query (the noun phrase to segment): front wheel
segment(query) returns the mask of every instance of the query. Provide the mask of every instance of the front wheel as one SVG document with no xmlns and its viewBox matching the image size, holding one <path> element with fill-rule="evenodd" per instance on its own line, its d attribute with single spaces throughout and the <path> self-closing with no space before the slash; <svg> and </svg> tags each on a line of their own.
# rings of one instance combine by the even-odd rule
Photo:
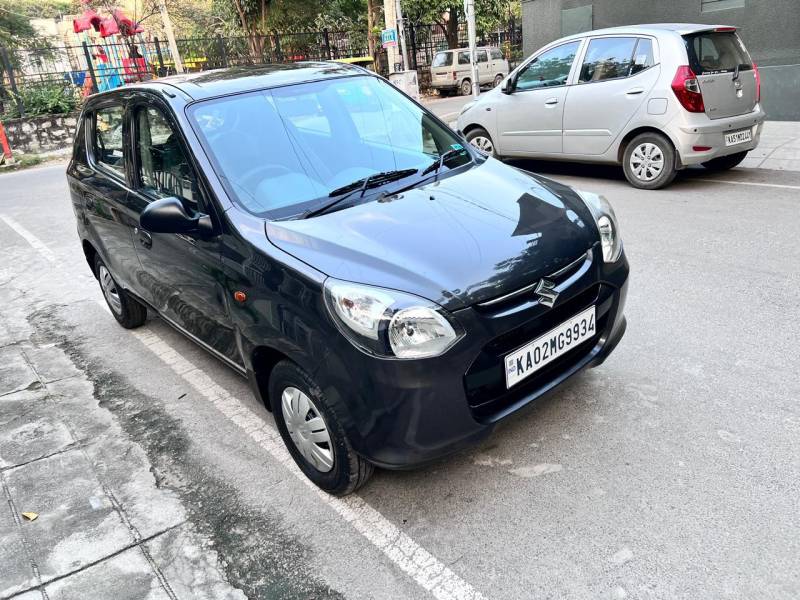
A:
<svg viewBox="0 0 800 600">
<path fill-rule="evenodd" d="M 468 132 L 466 135 L 466 140 L 483 154 L 496 157 L 498 156 L 495 149 L 492 139 L 489 134 L 484 128 L 476 127 Z"/>
<path fill-rule="evenodd" d="M 493 83 L 493 87 L 496 87 L 500 85 L 504 78 L 504 74 L 499 74 L 495 76 Z"/>
<path fill-rule="evenodd" d="M 270 375 L 269 396 L 273 414 L 279 431 L 284 443 L 298 466 L 311 481 L 328 493 L 339 496 L 344 496 L 363 486 L 373 473 L 374 467 L 355 452 L 349 442 L 340 421 L 321 390 L 306 372 L 289 360 L 277 364 Z"/>
<path fill-rule="evenodd" d="M 668 138 L 658 133 L 647 132 L 637 136 L 630 141 L 624 152 L 623 167 L 626 178 L 633 186 L 642 189 L 653 190 L 663 188 L 673 181 L 676 175 L 675 161 L 675 150 Z"/>
<path fill-rule="evenodd" d="M 713 171 L 722 171 L 731 169 L 739 165 L 744 160 L 748 153 L 747 151 L 737 153 L 713 159 L 701 164 L 707 169 Z"/>
</svg>

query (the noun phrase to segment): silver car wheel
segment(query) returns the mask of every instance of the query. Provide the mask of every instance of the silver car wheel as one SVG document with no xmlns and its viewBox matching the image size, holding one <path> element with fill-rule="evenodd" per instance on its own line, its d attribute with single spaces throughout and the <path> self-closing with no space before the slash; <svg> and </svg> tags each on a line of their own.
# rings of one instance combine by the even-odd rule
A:
<svg viewBox="0 0 800 600">
<path fill-rule="evenodd" d="M 305 459 L 321 472 L 328 472 L 333 468 L 334 458 L 330 436 L 327 426 L 320 412 L 308 395 L 294 387 L 286 387 L 281 396 L 281 404 L 283 417 L 289 434 L 295 446 Z"/>
<path fill-rule="evenodd" d="M 100 265 L 99 270 L 99 279 L 101 288 L 109 306 L 117 315 L 122 315 L 122 305 L 117 286 L 110 273 L 104 265 Z"/>
<path fill-rule="evenodd" d="M 657 178 L 663 172 L 665 159 L 662 151 L 658 145 L 649 142 L 645 142 L 636 147 L 632 153 L 629 161 L 629 165 L 634 175 L 639 179 L 643 181 L 651 181 Z"/>
<path fill-rule="evenodd" d="M 471 139 L 470 142 L 472 145 L 485 154 L 489 155 L 493 155 L 493 145 L 492 140 L 484 136 L 479 135 Z"/>
</svg>

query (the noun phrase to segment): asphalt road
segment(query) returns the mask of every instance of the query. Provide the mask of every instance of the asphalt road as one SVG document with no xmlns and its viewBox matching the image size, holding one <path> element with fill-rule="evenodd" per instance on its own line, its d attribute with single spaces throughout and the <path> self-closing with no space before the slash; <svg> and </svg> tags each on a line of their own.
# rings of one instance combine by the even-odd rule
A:
<svg viewBox="0 0 800 600">
<path fill-rule="evenodd" d="M 77 238 L 62 164 L 0 176 L 0 246 L 5 259 L 0 266 L 0 292 L 30 319 L 41 337 L 52 336 L 94 383 L 95 399 L 146 452 L 160 485 L 174 491 L 192 521 L 218 553 L 229 581 L 253 598 L 487 598 L 797 599 L 800 595 L 800 365 L 796 348 L 800 337 L 800 245 L 797 241 L 800 174 L 740 170 L 719 176 L 697 170 L 681 175 L 667 191 L 641 192 L 629 187 L 616 169 L 520 162 L 572 185 L 606 194 L 616 208 L 632 270 L 627 304 L 628 334 L 604 366 L 577 376 L 560 390 L 504 423 L 483 446 L 418 471 L 378 473 L 356 498 L 334 503 L 304 484 L 270 444 L 251 434 L 263 422 L 273 431 L 271 416 L 258 406 L 241 378 L 154 317 L 135 334 L 121 329 L 103 308 Z M 201 384 L 182 375 L 169 348 L 207 374 Z M 382 535 L 404 533 L 389 547 Z"/>
</svg>

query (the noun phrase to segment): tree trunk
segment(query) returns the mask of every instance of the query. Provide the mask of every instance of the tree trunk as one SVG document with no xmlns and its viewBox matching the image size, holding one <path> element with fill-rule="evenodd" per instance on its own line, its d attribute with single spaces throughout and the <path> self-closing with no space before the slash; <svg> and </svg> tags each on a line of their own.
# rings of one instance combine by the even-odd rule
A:
<svg viewBox="0 0 800 600">
<path fill-rule="evenodd" d="M 445 30 L 445 35 L 449 49 L 454 49 L 459 47 L 459 38 L 458 40 L 459 27 L 458 14 L 456 9 L 450 8 Z"/>
</svg>

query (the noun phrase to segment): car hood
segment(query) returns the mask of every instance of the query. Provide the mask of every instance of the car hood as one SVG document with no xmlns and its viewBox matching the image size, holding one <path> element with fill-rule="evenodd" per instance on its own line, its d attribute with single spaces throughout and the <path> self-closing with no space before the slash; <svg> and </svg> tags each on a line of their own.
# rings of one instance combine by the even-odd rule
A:
<svg viewBox="0 0 800 600">
<path fill-rule="evenodd" d="M 598 238 L 591 214 L 581 199 L 571 188 L 546 179 L 528 174 L 493 159 L 489 159 L 471 169 L 396 195 L 303 220 L 266 222 L 268 240 L 283 250 L 328 275 L 340 279 L 409 292 L 424 297 L 452 310 L 499 296 L 524 286 L 565 266 L 587 251 Z"/>
</svg>

